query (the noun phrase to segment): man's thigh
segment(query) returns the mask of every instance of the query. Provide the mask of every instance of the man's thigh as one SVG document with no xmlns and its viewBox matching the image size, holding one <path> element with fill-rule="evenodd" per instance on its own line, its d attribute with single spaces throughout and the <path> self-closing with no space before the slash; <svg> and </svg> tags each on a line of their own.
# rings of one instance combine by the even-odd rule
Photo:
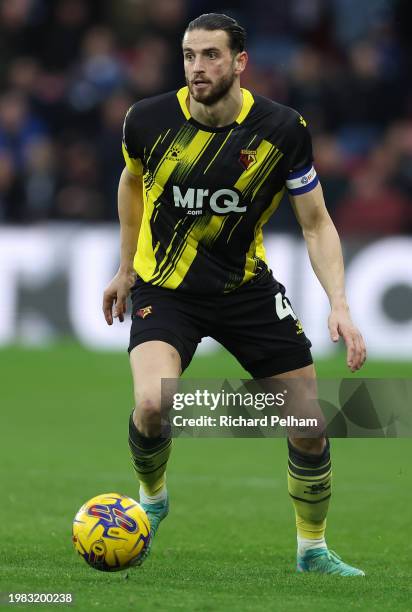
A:
<svg viewBox="0 0 412 612">
<path fill-rule="evenodd" d="M 310 350 L 311 342 L 306 336 L 301 324 L 285 294 L 285 288 L 268 273 L 254 283 L 250 283 L 225 296 L 220 312 L 220 316 L 215 331 L 214 337 L 234 355 L 245 369 L 255 378 L 263 378 L 306 367 L 313 363 Z"/>
<path fill-rule="evenodd" d="M 153 286 L 138 279 L 131 291 L 132 307 L 132 320 L 129 349 L 130 354 L 141 354 L 136 351 L 137 347 L 152 342 L 158 342 L 159 347 L 164 344 L 174 348 L 179 358 L 179 370 L 176 374 L 177 376 L 185 370 L 189 364 L 201 339 L 205 334 L 205 327 L 208 322 L 203 320 L 209 316 L 208 310 L 202 307 L 202 303 L 197 303 L 196 298 L 175 291 Z M 159 364 L 156 357 L 158 351 L 149 349 L 147 358 L 151 364 L 150 368 L 143 364 L 146 359 L 140 360 L 142 366 L 149 377 L 152 367 L 155 372 L 159 371 Z"/>
<path fill-rule="evenodd" d="M 171 345 L 162 341 L 155 340 L 145 342 L 138 345 L 130 351 L 130 363 L 133 377 L 135 401 L 138 404 L 142 397 L 150 397 L 153 401 L 160 402 L 161 388 L 161 379 L 177 379 L 181 373 L 181 361 L 180 356 L 176 349 Z"/>
</svg>

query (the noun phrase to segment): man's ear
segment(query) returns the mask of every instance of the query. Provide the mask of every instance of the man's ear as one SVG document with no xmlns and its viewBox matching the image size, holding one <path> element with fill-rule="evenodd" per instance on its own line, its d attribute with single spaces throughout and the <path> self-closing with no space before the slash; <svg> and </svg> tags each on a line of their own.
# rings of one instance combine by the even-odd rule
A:
<svg viewBox="0 0 412 612">
<path fill-rule="evenodd" d="M 245 69 L 248 61 L 248 55 L 246 51 L 245 51 L 238 53 L 235 59 L 235 71 L 237 74 L 241 74 Z"/>
</svg>

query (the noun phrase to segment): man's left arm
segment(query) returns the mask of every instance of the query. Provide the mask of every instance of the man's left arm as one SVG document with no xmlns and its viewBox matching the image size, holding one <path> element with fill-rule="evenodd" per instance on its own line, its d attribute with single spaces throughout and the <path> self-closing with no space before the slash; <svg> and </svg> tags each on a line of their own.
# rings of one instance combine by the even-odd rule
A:
<svg viewBox="0 0 412 612">
<path fill-rule="evenodd" d="M 344 267 L 340 240 L 336 229 L 326 208 L 321 187 L 319 183 L 314 189 L 300 195 L 289 195 L 296 216 L 301 226 L 313 269 L 329 299 L 331 311 L 328 321 L 330 336 L 333 342 L 337 342 L 341 335 L 347 348 L 347 364 L 352 372 L 359 370 L 362 366 L 366 358 L 366 349 L 362 336 L 352 321 L 345 293 L 344 278 Z"/>
</svg>

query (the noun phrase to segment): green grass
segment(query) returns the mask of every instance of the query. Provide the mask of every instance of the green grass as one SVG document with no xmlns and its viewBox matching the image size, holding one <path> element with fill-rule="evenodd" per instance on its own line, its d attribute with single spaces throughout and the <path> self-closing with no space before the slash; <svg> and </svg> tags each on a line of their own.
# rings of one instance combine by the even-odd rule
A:
<svg viewBox="0 0 412 612">
<path fill-rule="evenodd" d="M 0 351 L 2 396 L 1 463 L 2 501 L 0 515 L 1 548 L 0 561 L 0 591 L 29 592 L 74 592 L 76 610 L 111 610 L 264 611 L 409 610 L 412 593 L 410 563 L 412 545 L 409 537 L 412 496 L 411 440 L 333 440 L 335 485 L 327 532 L 329 545 L 348 561 L 366 570 L 366 579 L 343 579 L 295 574 L 295 533 L 291 506 L 287 496 L 285 470 L 286 452 L 283 440 L 176 439 L 168 476 L 173 511 L 160 529 L 151 557 L 141 569 L 109 575 L 91 570 L 75 555 L 70 539 L 71 519 L 82 502 L 96 494 L 116 490 L 136 497 L 137 488 L 129 463 L 127 443 L 127 418 L 132 405 L 132 393 L 126 354 L 89 353 L 70 343 L 49 350 L 26 350 L 15 348 Z M 243 374 L 235 362 L 222 352 L 216 356 L 197 358 L 186 375 L 194 377 L 238 377 Z M 412 364 L 370 363 L 364 369 L 363 376 L 409 376 Z M 343 356 L 318 364 L 319 376 L 346 376 Z"/>
</svg>

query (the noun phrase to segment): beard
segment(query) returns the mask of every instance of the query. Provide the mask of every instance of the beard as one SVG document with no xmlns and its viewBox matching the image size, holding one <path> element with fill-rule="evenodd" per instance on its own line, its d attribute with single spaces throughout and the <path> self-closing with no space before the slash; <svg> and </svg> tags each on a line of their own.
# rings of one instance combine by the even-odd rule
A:
<svg viewBox="0 0 412 612">
<path fill-rule="evenodd" d="M 235 80 L 235 75 L 233 72 L 223 77 L 210 88 L 208 92 L 203 92 L 201 91 L 197 93 L 194 90 L 193 84 L 189 82 L 186 77 L 186 82 L 189 88 L 190 93 L 195 101 L 210 107 L 215 104 L 225 97 L 230 90 Z"/>
</svg>

